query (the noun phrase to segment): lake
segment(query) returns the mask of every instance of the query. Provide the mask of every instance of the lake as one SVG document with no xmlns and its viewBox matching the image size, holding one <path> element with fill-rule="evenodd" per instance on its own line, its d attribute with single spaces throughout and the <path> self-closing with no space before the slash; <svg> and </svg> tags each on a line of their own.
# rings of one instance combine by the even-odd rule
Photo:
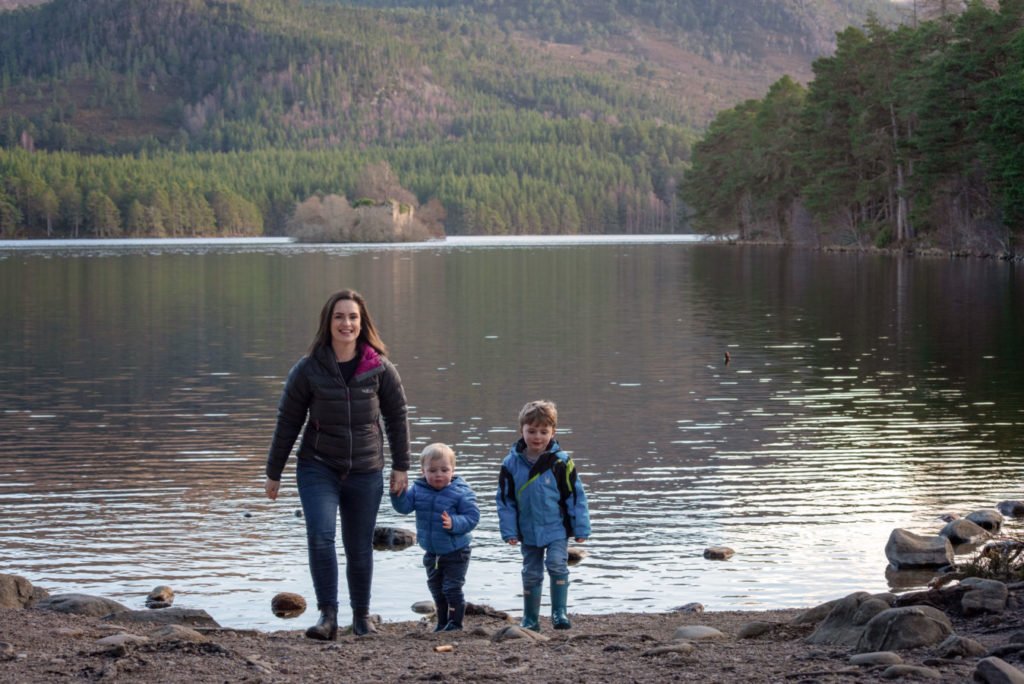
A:
<svg viewBox="0 0 1024 684">
<path fill-rule="evenodd" d="M 713 610 L 808 606 L 853 592 L 920 587 L 930 576 L 887 574 L 884 544 L 894 527 L 935 534 L 945 512 L 961 514 L 1021 497 L 1024 462 L 1024 276 L 1019 265 L 993 260 L 920 258 L 704 243 L 690 239 L 502 240 L 465 238 L 423 245 L 322 247 L 260 242 L 0 247 L 0 549 L 0 572 L 20 574 L 53 593 L 82 592 L 106 596 L 138 609 L 154 585 L 172 585 L 180 607 L 204 608 L 224 626 L 281 630 L 305 627 L 315 610 L 294 621 L 276 619 L 268 607 L 275 593 L 293 590 L 315 603 L 307 569 L 304 530 L 290 460 L 276 504 L 262 497 L 263 467 L 284 376 L 310 343 L 321 303 L 336 289 L 353 286 L 364 294 L 407 390 L 415 450 L 437 440 L 452 443 L 458 455 L 457 469 L 476 490 L 483 509 L 466 586 L 468 600 L 518 612 L 520 553 L 499 540 L 493 498 L 500 461 L 517 435 L 517 412 L 526 399 L 551 398 L 560 406 L 559 441 L 573 456 L 590 495 L 594 532 L 587 559 L 573 568 L 570 612 L 659 611 L 696 601 Z M 412 619 L 411 603 L 428 598 L 420 550 L 376 552 L 372 610 L 388 620 Z M 414 528 L 414 520 L 394 513 L 385 498 L 378 523 Z M 703 550 L 718 544 L 736 550 L 729 561 L 704 560 Z"/>
</svg>

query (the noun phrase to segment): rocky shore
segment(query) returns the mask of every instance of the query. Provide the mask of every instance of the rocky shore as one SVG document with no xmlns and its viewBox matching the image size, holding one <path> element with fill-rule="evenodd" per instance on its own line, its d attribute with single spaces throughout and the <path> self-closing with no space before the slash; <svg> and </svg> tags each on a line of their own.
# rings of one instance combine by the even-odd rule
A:
<svg viewBox="0 0 1024 684">
<path fill-rule="evenodd" d="M 79 681 L 196 683 L 213 682 L 407 681 L 582 682 L 876 682 L 892 680 L 950 682 L 1024 682 L 1024 583 L 1006 585 L 992 580 L 955 582 L 929 591 L 903 595 L 858 593 L 805 610 L 705 612 L 697 603 L 669 613 L 644 614 L 572 615 L 572 630 L 554 632 L 545 618 L 539 634 L 518 629 L 513 618 L 478 605 L 466 619 L 465 632 L 434 634 L 431 619 L 380 624 L 376 635 L 361 637 L 340 634 L 336 642 L 306 640 L 301 629 L 272 632 L 220 628 L 204 611 L 169 608 L 133 611 L 101 598 L 76 595 L 49 596 L 20 576 L 0 575 L 0 682 Z"/>
<path fill-rule="evenodd" d="M 133 610 L 107 598 L 77 594 L 52 594 L 18 575 L 0 574 L 0 682 L 96 681 L 195 684 L 210 682 L 486 681 L 503 682 L 839 682 L 916 681 L 1024 684 L 1024 585 L 1021 568 L 1024 540 L 998 536 L 1005 516 L 1024 517 L 1023 501 L 1002 501 L 994 508 L 939 516 L 946 524 L 932 536 L 894 529 L 885 548 L 892 573 L 927 571 L 935 574 L 927 590 L 899 594 L 858 592 L 803 610 L 706 612 L 700 603 L 690 603 L 671 612 L 572 615 L 572 629 L 556 631 L 545 617 L 539 632 L 519 628 L 515 616 L 470 603 L 463 632 L 433 633 L 434 615 L 410 622 L 377 623 L 377 633 L 359 637 L 342 632 L 334 642 L 306 639 L 303 628 L 270 632 L 224 628 L 203 610 L 174 608 L 174 589 L 160 585 L 146 597 L 147 610 Z M 299 616 L 303 627 L 317 620 L 301 595 L 281 593 L 267 607 L 279 616 Z M 374 546 L 397 549 L 415 542 L 413 534 L 380 527 Z M 954 544 L 984 544 L 973 562 L 959 569 L 954 564 Z M 728 547 L 708 547 L 705 558 L 725 560 L 734 553 Z M 433 603 L 422 602 L 411 607 L 414 612 L 430 613 Z"/>
</svg>

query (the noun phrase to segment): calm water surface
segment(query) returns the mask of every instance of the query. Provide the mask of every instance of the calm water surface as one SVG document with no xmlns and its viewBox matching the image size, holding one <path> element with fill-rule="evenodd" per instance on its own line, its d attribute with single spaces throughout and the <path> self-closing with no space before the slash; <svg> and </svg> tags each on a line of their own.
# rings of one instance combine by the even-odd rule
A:
<svg viewBox="0 0 1024 684">
<path fill-rule="evenodd" d="M 483 511 L 467 585 L 468 599 L 511 611 L 519 608 L 519 551 L 500 543 L 493 500 L 498 464 L 517 434 L 516 413 L 526 399 L 548 397 L 559 403 L 561 444 L 574 455 L 591 496 L 594 529 L 587 559 L 573 570 L 572 611 L 655 611 L 698 600 L 710 610 L 805 606 L 856 591 L 918 586 L 929 577 L 886 576 L 883 544 L 896 526 L 933 534 L 942 512 L 964 513 L 1020 497 L 1024 447 L 1024 277 L 1019 266 L 993 261 L 900 258 L 702 244 L 494 244 L 484 239 L 439 246 L 316 249 L 291 245 L 182 245 L 0 250 L 0 572 L 18 573 L 55 593 L 86 591 L 138 607 L 157 583 L 175 587 L 178 606 L 207 609 L 224 626 L 294 629 L 310 620 L 278 621 L 268 607 L 278 591 L 295 591 L 313 601 L 292 461 L 278 503 L 262 498 L 263 465 L 283 378 L 312 338 L 319 308 L 329 292 L 348 285 L 364 292 L 407 388 L 415 448 L 440 439 L 456 446 L 459 472 L 477 489 Z M 418 549 L 376 553 L 373 610 L 389 620 L 411 619 L 410 603 L 428 598 Z M 729 545 L 737 554 L 725 563 L 702 558 L 707 545 Z M 414 526 L 384 503 L 380 523 Z"/>
</svg>

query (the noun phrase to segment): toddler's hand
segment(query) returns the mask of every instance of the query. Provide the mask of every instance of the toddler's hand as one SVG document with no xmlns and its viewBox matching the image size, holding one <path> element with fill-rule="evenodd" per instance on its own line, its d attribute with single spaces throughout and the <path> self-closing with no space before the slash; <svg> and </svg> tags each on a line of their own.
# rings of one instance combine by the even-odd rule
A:
<svg viewBox="0 0 1024 684">
<path fill-rule="evenodd" d="M 511 538 L 507 540 L 508 544 L 513 546 L 517 545 L 519 540 L 516 538 Z"/>
<path fill-rule="evenodd" d="M 588 540 L 586 538 L 576 537 L 575 540 L 576 543 L 584 543 Z"/>
<path fill-rule="evenodd" d="M 443 528 L 448 530 L 452 529 L 452 520 L 450 516 L 447 511 L 443 511 L 441 515 Z"/>
</svg>

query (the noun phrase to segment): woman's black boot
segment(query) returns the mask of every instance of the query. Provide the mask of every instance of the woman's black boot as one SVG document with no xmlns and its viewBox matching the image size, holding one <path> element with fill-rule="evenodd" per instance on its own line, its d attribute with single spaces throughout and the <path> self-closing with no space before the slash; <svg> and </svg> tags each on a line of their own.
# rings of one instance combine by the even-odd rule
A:
<svg viewBox="0 0 1024 684">
<path fill-rule="evenodd" d="M 368 607 L 360 609 L 354 609 L 353 614 L 352 633 L 357 636 L 363 636 L 368 634 L 372 634 L 378 632 L 370 620 Z"/>
<path fill-rule="evenodd" d="M 307 629 L 305 633 L 305 637 L 317 640 L 326 640 L 335 641 L 337 632 L 337 605 L 326 605 L 320 607 L 321 614 L 317 624 Z"/>
</svg>

